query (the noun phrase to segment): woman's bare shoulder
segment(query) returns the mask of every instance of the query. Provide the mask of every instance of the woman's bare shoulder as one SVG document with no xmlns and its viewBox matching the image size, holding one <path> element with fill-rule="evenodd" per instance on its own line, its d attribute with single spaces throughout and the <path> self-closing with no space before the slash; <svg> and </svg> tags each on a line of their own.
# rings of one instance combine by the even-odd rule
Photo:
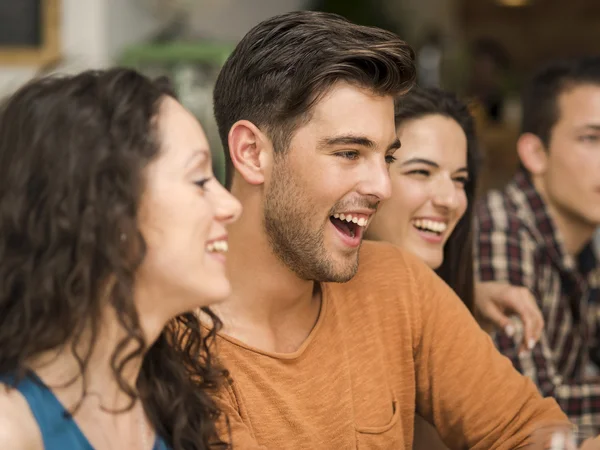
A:
<svg viewBox="0 0 600 450">
<path fill-rule="evenodd" d="M 36 421 L 24 397 L 16 390 L 10 388 L 4 384 L 0 383 L 0 449 L 29 450 L 44 450 L 41 434 Z"/>
</svg>

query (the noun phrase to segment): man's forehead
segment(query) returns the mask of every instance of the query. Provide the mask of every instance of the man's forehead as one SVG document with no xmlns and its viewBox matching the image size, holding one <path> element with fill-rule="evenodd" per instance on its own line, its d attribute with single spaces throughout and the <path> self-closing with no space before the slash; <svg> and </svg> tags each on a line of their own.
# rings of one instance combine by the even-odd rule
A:
<svg viewBox="0 0 600 450">
<path fill-rule="evenodd" d="M 386 128 L 395 132 L 394 113 L 394 100 L 392 96 L 381 96 L 367 90 L 348 85 L 344 85 L 333 89 L 317 102 L 312 109 L 310 116 L 305 125 L 314 128 L 318 128 L 327 134 L 344 134 L 353 133 L 364 134 L 377 131 Z"/>
<path fill-rule="evenodd" d="M 561 116 L 566 115 L 584 117 L 591 115 L 600 115 L 600 85 L 594 84 L 577 84 L 562 91 L 558 100 Z"/>
</svg>

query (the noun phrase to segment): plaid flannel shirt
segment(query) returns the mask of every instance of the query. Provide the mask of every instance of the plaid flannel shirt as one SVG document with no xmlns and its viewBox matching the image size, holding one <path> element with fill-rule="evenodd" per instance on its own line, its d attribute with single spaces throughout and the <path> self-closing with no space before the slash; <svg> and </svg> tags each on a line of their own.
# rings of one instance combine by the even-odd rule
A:
<svg viewBox="0 0 600 450">
<path fill-rule="evenodd" d="M 531 352 L 519 353 L 520 341 L 501 332 L 495 334 L 494 339 L 499 350 L 511 360 L 517 370 L 531 378 L 544 396 L 553 396 L 574 424 L 578 425 L 582 436 L 600 434 L 600 378 L 588 378 L 586 374 L 591 362 L 600 368 L 600 351 L 598 339 L 600 312 L 600 271 L 592 241 L 575 257 L 566 253 L 560 235 L 547 211 L 545 204 L 535 189 L 528 174 L 521 170 L 502 192 L 492 191 L 476 206 L 475 277 L 480 281 L 500 281 L 527 287 L 534 295 L 545 319 L 545 330 L 539 342 Z"/>
</svg>

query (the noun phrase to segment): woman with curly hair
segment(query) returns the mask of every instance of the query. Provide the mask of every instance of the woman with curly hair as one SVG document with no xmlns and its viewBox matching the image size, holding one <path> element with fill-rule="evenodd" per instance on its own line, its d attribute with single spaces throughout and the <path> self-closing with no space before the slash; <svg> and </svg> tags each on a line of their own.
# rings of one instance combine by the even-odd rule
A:
<svg viewBox="0 0 600 450">
<path fill-rule="evenodd" d="M 221 415 L 210 395 L 223 373 L 211 361 L 210 346 L 219 322 L 207 305 L 225 298 L 231 289 L 223 267 L 227 245 L 225 226 L 239 216 L 240 204 L 213 178 L 208 142 L 198 121 L 178 103 L 165 82 L 150 80 L 132 70 L 114 69 L 106 71 L 89 71 L 73 76 L 36 79 L 18 90 L 0 109 L 0 384 L 0 448 L 60 450 L 79 449 L 185 450 L 228 446 L 218 440 L 214 425 Z M 200 308 L 214 321 L 212 331 L 205 332 L 193 310 Z"/>
</svg>

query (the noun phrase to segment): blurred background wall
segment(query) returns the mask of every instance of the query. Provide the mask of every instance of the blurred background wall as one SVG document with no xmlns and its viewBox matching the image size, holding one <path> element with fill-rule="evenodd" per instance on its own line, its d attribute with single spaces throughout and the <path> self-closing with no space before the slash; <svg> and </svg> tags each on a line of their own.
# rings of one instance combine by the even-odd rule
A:
<svg viewBox="0 0 600 450">
<path fill-rule="evenodd" d="M 196 113 L 207 130 L 215 155 L 217 173 L 222 176 L 222 153 L 212 118 L 211 101 L 212 85 L 220 66 L 233 46 L 253 25 L 270 16 L 292 10 L 315 9 L 340 13 L 355 22 L 392 29 L 411 43 L 417 53 L 420 83 L 453 89 L 471 100 L 478 123 L 485 156 L 485 165 L 482 190 L 502 185 L 517 165 L 514 143 L 518 133 L 520 86 L 536 67 L 553 58 L 600 52 L 600 1 L 592 0 L 428 0 L 0 0 L 0 95 L 5 95 L 36 74 L 56 71 L 65 72 L 123 64 L 136 67 L 151 75 L 166 74 L 172 77 L 184 103 Z M 51 4 L 57 13 L 55 29 L 60 46 L 54 57 L 35 63 L 17 64 L 2 52 L 7 46 L 2 30 L 15 21 L 16 8 L 27 3 L 37 4 L 40 10 Z"/>
</svg>

